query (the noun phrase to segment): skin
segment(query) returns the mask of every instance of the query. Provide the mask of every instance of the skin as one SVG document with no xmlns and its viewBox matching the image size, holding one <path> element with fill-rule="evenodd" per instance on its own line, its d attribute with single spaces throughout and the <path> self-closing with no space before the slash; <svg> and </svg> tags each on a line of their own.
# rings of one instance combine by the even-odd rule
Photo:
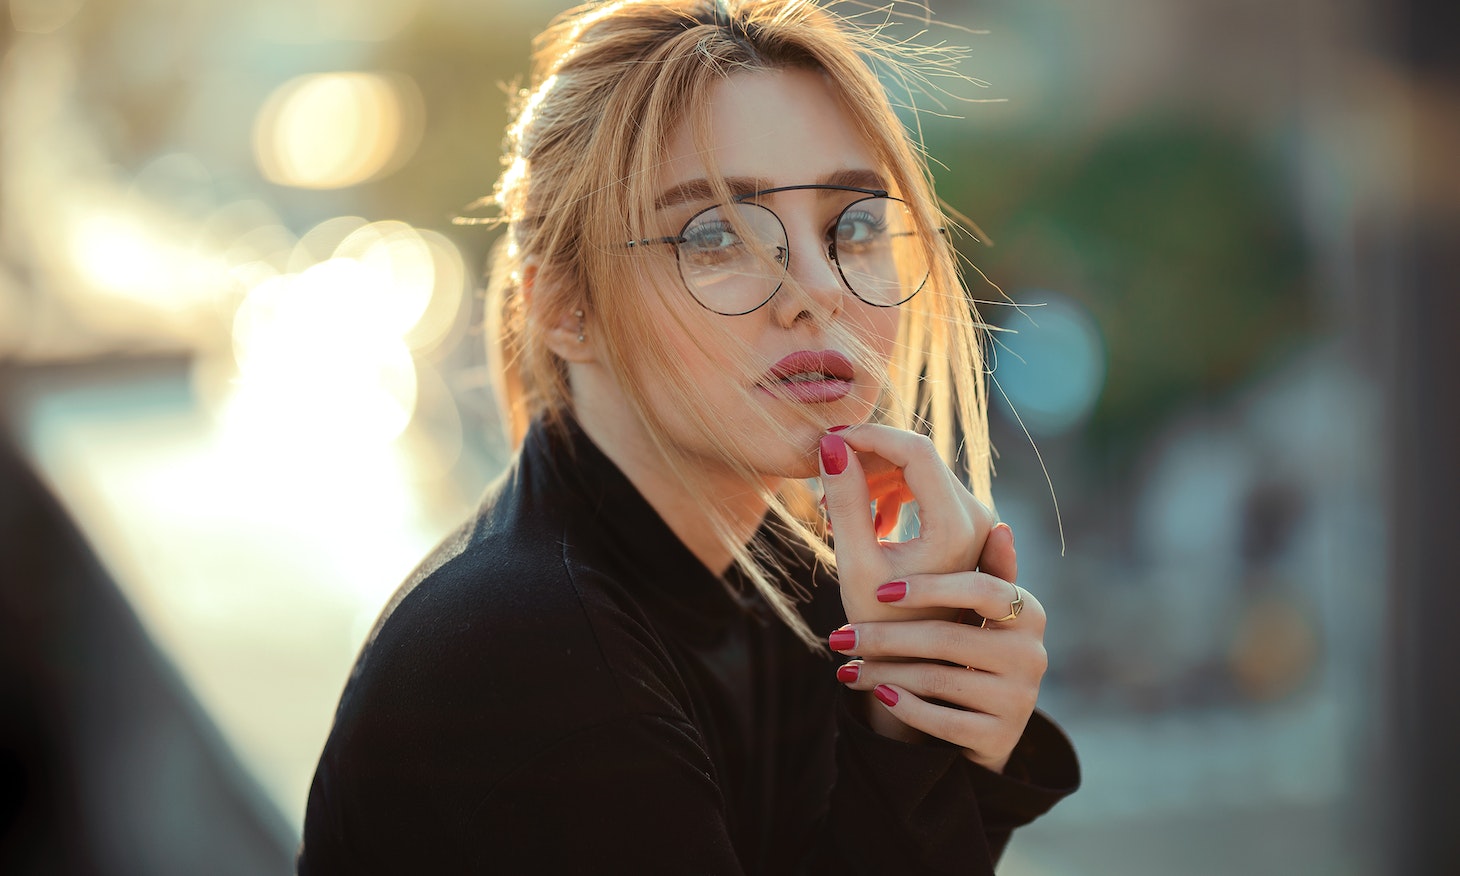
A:
<svg viewBox="0 0 1460 876">
<path fill-rule="evenodd" d="M 1008 613 L 1017 571 L 1012 535 L 965 489 L 922 436 L 884 426 L 861 424 L 829 435 L 831 426 L 863 423 L 874 411 L 879 382 L 859 373 L 850 394 L 838 401 L 816 404 L 811 423 L 789 407 L 803 404 L 747 389 L 715 338 L 732 338 L 762 357 L 765 369 L 793 351 L 837 349 L 838 339 L 852 332 L 885 362 L 892 355 L 900 310 L 868 306 L 848 292 L 825 254 L 826 228 L 847 200 L 815 190 L 769 195 L 766 200 L 786 225 L 792 256 L 788 280 L 766 307 L 732 318 L 699 309 L 673 274 L 666 274 L 693 335 L 666 337 L 701 392 L 739 446 L 755 447 L 763 483 L 773 486 L 782 478 L 822 475 L 849 629 L 855 631 L 858 678 L 848 686 L 861 693 L 867 720 L 881 734 L 914 741 L 932 735 L 961 746 L 972 761 L 1002 771 L 1032 712 L 1044 666 L 1044 612 L 1030 594 L 1018 620 L 981 629 L 958 621 L 967 609 L 995 619 Z M 761 188 L 833 181 L 851 172 L 876 172 L 872 155 L 822 76 L 804 69 L 735 74 L 709 93 L 715 160 L 726 178 L 754 178 Z M 582 343 L 576 318 L 549 328 L 547 342 L 567 362 L 578 421 L 597 445 L 617 464 L 692 552 L 710 569 L 723 572 L 732 561 L 695 502 L 663 467 L 645 426 L 634 414 L 616 377 L 593 352 L 591 313 Z M 666 420 L 670 439 L 732 515 L 747 542 L 768 510 L 753 488 L 650 386 L 650 401 Z M 658 194 L 705 176 L 704 168 L 687 126 L 669 143 L 668 159 L 656 183 Z M 882 542 L 905 501 L 920 503 L 920 537 L 903 543 Z M 656 234 L 673 234 L 706 200 L 665 206 Z M 762 405 L 778 422 L 792 424 L 791 441 L 767 430 L 760 434 L 746 404 Z M 834 475 L 817 466 L 817 448 L 835 450 L 839 442 L 849 458 L 846 470 Z M 877 588 L 893 580 L 907 583 L 907 596 L 894 604 L 877 600 Z M 886 510 L 879 534 L 866 510 L 873 500 Z M 898 695 L 893 707 L 869 694 L 881 685 Z"/>
<path fill-rule="evenodd" d="M 890 356 L 900 317 L 898 309 L 869 307 L 846 291 L 834 266 L 824 257 L 826 227 L 852 196 L 837 198 L 812 190 L 771 195 L 765 200 L 786 224 L 793 268 L 780 291 L 765 306 L 749 314 L 729 318 L 702 309 L 684 289 L 669 248 L 643 253 L 648 270 L 657 269 L 689 331 L 665 335 L 688 378 L 698 386 L 707 409 L 719 411 L 738 445 L 759 449 L 757 464 L 769 484 L 780 478 L 817 476 L 815 448 L 825 427 L 865 420 L 873 412 L 879 391 L 875 375 L 858 375 L 853 392 L 837 403 L 818 405 L 814 423 L 802 422 L 790 401 L 752 392 L 749 398 L 780 423 L 793 424 L 792 440 L 754 428 L 756 418 L 728 415 L 744 406 L 750 382 L 731 377 L 741 372 L 729 356 L 732 343 L 754 350 L 766 370 L 790 352 L 838 348 L 837 333 L 854 333 L 884 360 Z M 823 182 L 840 172 L 859 169 L 875 175 L 876 162 L 820 76 L 803 70 L 735 75 L 710 94 L 715 161 L 724 176 L 763 180 L 763 187 Z M 666 470 L 644 424 L 634 415 L 616 375 L 597 358 L 593 347 L 592 314 L 587 314 L 586 342 L 579 343 L 576 319 L 567 319 L 548 334 L 554 352 L 568 361 L 576 415 L 585 430 L 638 487 L 691 550 L 712 570 L 724 572 L 732 560 L 680 483 Z M 765 505 L 702 433 L 676 415 L 663 386 L 647 381 L 651 402 L 664 413 L 671 438 L 710 494 L 724 498 L 747 541 L 764 517 Z M 704 166 L 688 126 L 682 126 L 668 146 L 668 159 L 653 186 L 657 195 L 706 176 Z M 653 236 L 676 234 L 688 217 L 711 202 L 702 198 L 662 209 L 658 225 L 643 232 Z"/>
<path fill-rule="evenodd" d="M 1047 659 L 1043 643 L 1046 617 L 1037 599 L 1016 585 L 1017 563 L 1012 532 L 1004 523 L 983 530 L 992 515 L 952 474 L 925 436 L 880 425 L 862 424 L 823 438 L 823 478 L 829 519 L 835 529 L 838 573 L 854 643 L 833 648 L 856 657 L 857 678 L 848 685 L 856 691 L 890 690 L 897 702 L 889 705 L 885 695 L 867 704 L 869 724 L 881 734 L 913 742 L 930 735 L 960 745 L 970 760 L 1002 773 L 1033 711 Z M 868 486 L 885 486 L 890 470 L 898 482 L 889 490 L 899 502 L 909 499 L 919 502 L 920 535 L 904 543 L 881 541 L 864 509 L 882 496 Z M 895 581 L 906 585 L 905 596 L 874 611 L 879 587 Z M 968 612 L 994 619 L 1006 616 L 1016 595 L 1023 599 L 1023 609 L 1014 621 L 974 626 Z M 846 468 L 832 475 L 825 465 L 840 443 L 845 446 Z M 884 473 L 869 478 L 870 468 Z"/>
</svg>

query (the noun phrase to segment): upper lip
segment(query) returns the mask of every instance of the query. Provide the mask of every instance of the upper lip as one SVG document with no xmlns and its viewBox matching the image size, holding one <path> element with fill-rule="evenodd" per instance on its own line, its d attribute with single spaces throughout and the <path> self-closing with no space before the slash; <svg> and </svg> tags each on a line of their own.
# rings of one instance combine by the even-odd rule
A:
<svg viewBox="0 0 1460 876">
<path fill-rule="evenodd" d="M 798 374 L 818 373 L 827 378 L 850 382 L 854 378 L 855 370 L 851 361 L 843 354 L 834 350 L 812 351 L 803 350 L 789 354 L 775 363 L 767 373 L 763 383 L 784 380 Z"/>
</svg>

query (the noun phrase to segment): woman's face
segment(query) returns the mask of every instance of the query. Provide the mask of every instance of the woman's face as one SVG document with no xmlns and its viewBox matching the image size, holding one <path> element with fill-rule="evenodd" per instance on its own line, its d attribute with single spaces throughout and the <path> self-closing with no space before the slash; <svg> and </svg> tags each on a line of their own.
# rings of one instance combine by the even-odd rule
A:
<svg viewBox="0 0 1460 876">
<path fill-rule="evenodd" d="M 821 432 L 828 426 L 860 422 L 871 416 L 880 392 L 882 375 L 868 372 L 867 351 L 884 373 L 899 329 L 899 307 L 871 307 L 849 292 L 826 250 L 841 210 L 864 195 L 827 189 L 808 189 L 763 195 L 755 201 L 770 208 L 784 225 L 790 266 L 779 290 L 764 306 L 743 315 L 726 316 L 697 305 L 674 266 L 674 246 L 648 247 L 640 257 L 661 259 L 654 282 L 670 284 L 664 296 L 683 320 L 665 319 L 665 341 L 702 397 L 692 402 L 750 455 L 758 471 L 774 477 L 808 477 L 818 474 L 815 451 Z M 735 74 L 708 93 L 714 163 L 735 194 L 806 184 L 836 184 L 870 188 L 888 187 L 870 150 L 821 74 L 800 69 Z M 715 203 L 707 190 L 705 167 L 689 125 L 682 125 L 669 144 L 668 159 L 655 182 L 657 224 L 643 232 L 650 237 L 677 235 L 688 218 Z M 668 388 L 645 374 L 648 398 L 682 450 L 709 463 L 716 452 L 671 400 Z M 749 377 L 743 361 L 748 350 L 753 362 Z M 784 428 L 770 428 L 761 412 Z"/>
</svg>

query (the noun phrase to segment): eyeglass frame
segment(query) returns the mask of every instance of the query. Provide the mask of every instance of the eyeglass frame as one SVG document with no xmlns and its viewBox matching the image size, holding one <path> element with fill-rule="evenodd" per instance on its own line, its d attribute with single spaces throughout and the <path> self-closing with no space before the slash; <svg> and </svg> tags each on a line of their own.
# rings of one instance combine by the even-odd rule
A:
<svg viewBox="0 0 1460 876">
<path fill-rule="evenodd" d="M 718 207 L 713 204 L 697 211 L 687 219 L 676 236 L 630 240 L 625 243 L 626 248 L 667 244 L 676 244 L 676 262 L 679 267 L 680 277 L 692 299 L 704 309 L 721 316 L 744 316 L 761 309 L 779 293 L 791 268 L 790 236 L 780 216 L 767 205 L 755 204 L 771 214 L 780 226 L 786 243 L 785 261 L 780 281 L 763 301 L 748 310 L 728 314 L 714 309 L 700 300 L 683 275 L 683 263 L 680 259 L 677 245 L 688 240 L 683 234 L 698 217 Z M 813 190 L 846 191 L 866 196 L 850 202 L 839 211 L 838 218 L 852 206 L 862 201 L 877 198 L 887 199 L 908 206 L 905 200 L 891 196 L 889 190 L 832 184 L 801 184 L 769 188 L 735 196 L 731 202 L 738 205 L 767 195 L 790 191 Z M 864 299 L 849 282 L 836 255 L 836 242 L 834 238 L 828 244 L 826 253 L 846 289 L 866 305 L 882 308 L 897 307 L 912 299 L 926 284 L 931 275 L 931 263 L 928 274 L 914 291 L 899 301 L 888 304 L 881 304 Z M 936 232 L 944 235 L 947 229 L 939 227 Z"/>
</svg>

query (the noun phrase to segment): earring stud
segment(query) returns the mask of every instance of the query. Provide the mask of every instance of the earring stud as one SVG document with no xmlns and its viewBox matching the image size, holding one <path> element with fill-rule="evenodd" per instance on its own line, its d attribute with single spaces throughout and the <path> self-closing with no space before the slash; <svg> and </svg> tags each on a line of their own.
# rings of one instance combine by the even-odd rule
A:
<svg viewBox="0 0 1460 876">
<path fill-rule="evenodd" d="M 583 309 L 578 309 L 573 312 L 578 321 L 578 333 L 576 339 L 578 343 L 584 343 L 586 339 L 585 332 L 585 315 Z"/>
</svg>

